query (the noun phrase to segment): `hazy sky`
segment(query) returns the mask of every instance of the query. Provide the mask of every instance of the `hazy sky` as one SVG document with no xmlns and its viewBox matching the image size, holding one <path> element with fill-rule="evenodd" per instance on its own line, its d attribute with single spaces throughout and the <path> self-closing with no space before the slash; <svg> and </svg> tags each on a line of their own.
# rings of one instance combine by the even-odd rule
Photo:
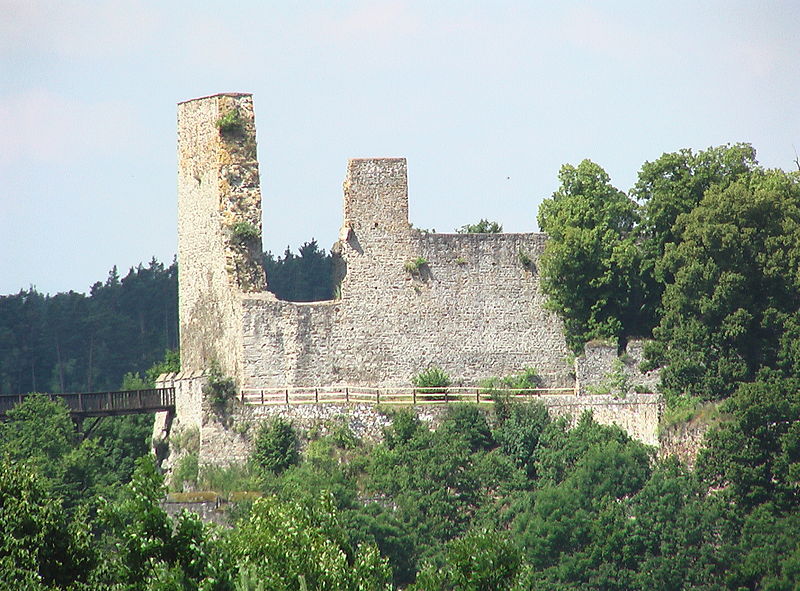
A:
<svg viewBox="0 0 800 591">
<path fill-rule="evenodd" d="M 43 292 L 85 291 L 117 264 L 123 276 L 130 266 L 156 258 L 169 263 L 176 251 L 176 102 L 221 91 L 254 93 L 264 212 L 264 247 L 277 253 L 315 237 L 327 251 L 341 224 L 341 185 L 349 157 L 400 156 L 408 157 L 411 220 L 416 226 L 448 231 L 484 217 L 501 222 L 507 231 L 534 231 L 537 205 L 556 189 L 559 166 L 590 158 L 605 168 L 619 189 L 630 189 L 643 162 L 684 147 L 699 149 L 735 141 L 752 142 L 763 165 L 791 170 L 800 139 L 800 1 L 539 2 L 489 1 L 280 2 L 0 0 L 0 294 L 34 286 Z"/>
</svg>

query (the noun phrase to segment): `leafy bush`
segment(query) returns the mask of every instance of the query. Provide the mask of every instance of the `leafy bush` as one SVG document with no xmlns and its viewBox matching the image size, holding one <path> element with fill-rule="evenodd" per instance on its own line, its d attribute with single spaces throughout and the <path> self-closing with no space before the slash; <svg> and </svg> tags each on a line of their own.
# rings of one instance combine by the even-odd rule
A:
<svg viewBox="0 0 800 591">
<path fill-rule="evenodd" d="M 528 394 L 542 386 L 542 379 L 537 370 L 531 367 L 523 368 L 522 373 L 506 376 L 501 378 L 495 377 L 489 378 L 481 382 L 481 388 L 485 391 L 508 389 L 515 390 L 522 390 L 518 393 Z"/>
<path fill-rule="evenodd" d="M 235 397 L 236 393 L 235 383 L 233 379 L 224 375 L 216 360 L 210 365 L 208 380 L 202 390 L 204 395 L 206 395 L 213 406 L 219 408 L 225 405 L 231 399 Z"/>
<path fill-rule="evenodd" d="M 412 384 L 423 392 L 434 393 L 438 393 L 445 392 L 447 387 L 452 383 L 449 375 L 440 368 L 435 366 L 432 366 L 427 369 L 412 377 Z"/>
<path fill-rule="evenodd" d="M 393 449 L 397 446 L 406 443 L 412 439 L 417 432 L 424 429 L 419 419 L 413 411 L 404 409 L 393 414 L 391 426 L 384 429 L 384 437 L 386 445 L 389 449 Z"/>
<path fill-rule="evenodd" d="M 259 237 L 260 233 L 258 228 L 253 223 L 242 221 L 232 225 L 230 229 L 233 237 L 241 242 L 249 242 Z"/>
<path fill-rule="evenodd" d="M 419 274 L 423 268 L 429 263 L 425 258 L 421 257 L 416 258 L 408 261 L 404 265 L 404 270 L 409 273 L 413 275 Z"/>
<path fill-rule="evenodd" d="M 498 413 L 499 424 L 495 432 L 495 437 L 503 452 L 511 458 L 516 465 L 526 470 L 529 479 L 535 475 L 534 460 L 541 434 L 550 422 L 549 414 L 546 407 L 539 402 L 531 403 L 511 403 L 505 408 L 503 413 Z"/>
<path fill-rule="evenodd" d="M 215 125 L 222 134 L 232 134 L 241 133 L 244 128 L 244 123 L 238 110 L 234 108 L 228 111 L 216 121 Z"/>
<path fill-rule="evenodd" d="M 270 422 L 266 422 L 261 425 L 255 441 L 252 460 L 258 470 L 264 473 L 270 473 L 279 474 L 291 466 L 298 464 L 299 460 L 299 444 L 297 435 L 292 425 L 281 418 L 278 418 Z"/>
<path fill-rule="evenodd" d="M 522 566 L 522 557 L 520 551 L 503 533 L 485 530 L 467 532 L 465 536 L 450 541 L 445 548 L 445 565 L 430 564 L 422 571 L 411 589 L 422 591 L 433 591 L 454 589 L 498 591 L 522 588 L 515 585 Z"/>
<path fill-rule="evenodd" d="M 442 426 L 444 432 L 464 439 L 472 451 L 487 450 L 495 446 L 495 442 L 485 416 L 483 412 L 474 404 L 456 404 L 448 406 Z"/>
<path fill-rule="evenodd" d="M 481 219 L 477 224 L 466 224 L 457 229 L 456 232 L 460 234 L 475 233 L 501 233 L 503 229 L 502 225 L 496 222 L 483 219 Z"/>
<path fill-rule="evenodd" d="M 244 491 L 255 491 L 259 489 L 257 476 L 250 464 L 233 464 L 223 467 L 208 464 L 201 467 L 198 477 L 198 487 L 204 490 L 215 491 L 229 498 L 232 493 Z"/>
<path fill-rule="evenodd" d="M 199 471 L 198 454 L 196 451 L 185 455 L 179 459 L 172 475 L 171 488 L 176 491 L 181 490 L 187 487 L 191 489 L 196 488 L 197 484 Z"/>
</svg>

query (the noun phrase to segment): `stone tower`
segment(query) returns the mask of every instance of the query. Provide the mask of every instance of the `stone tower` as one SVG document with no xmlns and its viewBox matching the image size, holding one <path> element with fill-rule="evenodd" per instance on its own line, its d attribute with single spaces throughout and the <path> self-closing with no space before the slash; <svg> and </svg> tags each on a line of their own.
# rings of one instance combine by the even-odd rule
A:
<svg viewBox="0 0 800 591">
<path fill-rule="evenodd" d="M 266 280 L 258 259 L 261 252 L 261 198 L 256 148 L 253 102 L 251 94 L 225 93 L 183 102 L 178 105 L 178 248 L 180 343 L 183 371 L 202 370 L 217 361 L 225 375 L 240 376 L 242 350 L 241 337 L 242 310 L 241 294 L 265 290 Z"/>
</svg>

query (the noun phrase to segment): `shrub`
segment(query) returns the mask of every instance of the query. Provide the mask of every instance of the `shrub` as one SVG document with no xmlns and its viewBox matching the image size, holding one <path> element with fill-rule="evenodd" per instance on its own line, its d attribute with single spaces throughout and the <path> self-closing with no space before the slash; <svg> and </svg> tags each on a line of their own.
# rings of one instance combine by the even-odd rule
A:
<svg viewBox="0 0 800 591">
<path fill-rule="evenodd" d="M 521 250 L 518 251 L 518 257 L 520 264 L 524 267 L 530 267 L 532 263 L 532 259 L 528 252 Z"/>
<path fill-rule="evenodd" d="M 234 108 L 228 111 L 216 121 L 216 126 L 222 134 L 230 134 L 241 133 L 244 128 L 244 123 L 238 110 Z"/>
<path fill-rule="evenodd" d="M 404 270 L 412 275 L 419 274 L 422 268 L 428 264 L 428 262 L 425 258 L 421 257 L 416 258 L 408 261 L 404 264 Z"/>
<path fill-rule="evenodd" d="M 502 413 L 498 411 L 499 424 L 494 435 L 503 452 L 513 460 L 516 465 L 525 469 L 529 479 L 535 476 L 534 459 L 541 435 L 544 430 L 551 421 L 546 407 L 539 402 L 531 403 L 511 403 L 505 406 Z"/>
<path fill-rule="evenodd" d="M 234 238 L 242 242 L 247 242 L 256 239 L 260 234 L 259 229 L 254 224 L 247 222 L 237 222 L 230 227 L 231 233 Z"/>
<path fill-rule="evenodd" d="M 276 474 L 283 472 L 289 467 L 299 462 L 299 443 L 294 427 L 283 419 L 279 418 L 270 422 L 262 424 L 256 437 L 252 459 L 257 469 L 263 473 L 270 472 Z"/>
<path fill-rule="evenodd" d="M 444 392 L 448 386 L 452 383 L 450 377 L 440 367 L 432 366 L 427 369 L 412 377 L 412 384 L 417 388 L 424 392 L 435 393 Z"/>
<path fill-rule="evenodd" d="M 404 409 L 393 413 L 391 426 L 384 430 L 386 445 L 389 449 L 393 449 L 399 445 L 405 444 L 413 438 L 418 432 L 424 428 L 419 419 L 413 411 Z"/>
<path fill-rule="evenodd" d="M 180 458 L 172 474 L 172 487 L 174 491 L 183 490 L 185 484 L 189 484 L 189 488 L 195 488 L 197 483 L 199 468 L 197 451 L 193 453 L 189 453 Z"/>
<path fill-rule="evenodd" d="M 213 406 L 218 408 L 223 406 L 236 395 L 236 387 L 233 379 L 224 375 L 216 360 L 210 366 L 208 380 L 202 390 L 204 395 L 206 395 Z"/>
<path fill-rule="evenodd" d="M 198 485 L 204 490 L 211 491 L 215 491 L 229 497 L 231 492 L 238 491 L 253 491 L 258 489 L 258 480 L 250 465 L 233 464 L 224 467 L 212 465 L 205 465 L 199 470 L 198 481 Z"/>
<path fill-rule="evenodd" d="M 503 229 L 502 225 L 496 222 L 482 219 L 476 224 L 467 224 L 455 230 L 458 234 L 476 233 L 501 233 Z"/>
<path fill-rule="evenodd" d="M 481 410 L 474 404 L 456 404 L 448 407 L 445 416 L 442 426 L 445 432 L 463 438 L 469 446 L 472 451 L 487 450 L 495 446 L 495 442 L 485 416 Z"/>
<path fill-rule="evenodd" d="M 495 377 L 487 379 L 481 382 L 481 386 L 484 391 L 502 390 L 509 389 L 522 391 L 514 393 L 529 394 L 534 390 L 540 388 L 542 384 L 542 379 L 535 368 L 528 367 L 523 369 L 521 373 L 507 376 L 500 378 Z"/>
</svg>

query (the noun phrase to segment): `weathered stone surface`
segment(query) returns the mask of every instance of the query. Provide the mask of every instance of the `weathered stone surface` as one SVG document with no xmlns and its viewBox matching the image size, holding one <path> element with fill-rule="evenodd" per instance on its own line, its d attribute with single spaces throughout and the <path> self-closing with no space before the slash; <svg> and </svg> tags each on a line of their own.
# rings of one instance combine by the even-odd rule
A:
<svg viewBox="0 0 800 591">
<path fill-rule="evenodd" d="M 241 293 L 252 290 L 261 291 L 266 285 L 263 271 L 257 258 L 261 250 L 261 200 L 257 162 L 255 158 L 255 129 L 252 96 L 245 94 L 223 94 L 181 103 L 178 107 L 178 254 L 180 338 L 183 369 L 202 370 L 212 361 L 218 362 L 226 373 L 239 376 L 241 355 Z M 240 125 L 234 132 L 223 132 L 217 125 L 224 114 L 237 112 Z M 244 242 L 232 232 L 238 223 L 257 229 L 257 236 Z"/>
<path fill-rule="evenodd" d="M 206 400 L 198 401 L 196 397 L 206 382 L 205 376 L 196 374 L 189 375 L 167 374 L 159 378 L 158 386 L 175 385 L 180 409 L 186 409 L 186 416 L 176 421 L 172 428 L 174 432 L 198 427 L 200 434 L 199 458 L 202 464 L 227 465 L 245 462 L 252 451 L 253 442 L 261 423 L 280 417 L 291 423 L 305 435 L 312 433 L 325 434 L 339 425 L 347 426 L 357 438 L 378 442 L 383 440 L 384 429 L 391 424 L 392 414 L 404 406 L 349 403 L 351 404 L 302 404 L 244 405 L 238 400 L 230 401 L 222 413 L 216 410 Z M 544 404 L 552 416 L 569 416 L 573 424 L 585 411 L 590 411 L 599 423 L 617 425 L 635 438 L 650 445 L 658 445 L 658 422 L 661 411 L 660 397 L 654 394 L 629 394 L 623 398 L 613 395 L 538 395 L 534 400 Z M 433 429 L 437 428 L 448 407 L 442 404 L 410 407 L 419 418 Z M 177 458 L 170 455 L 164 465 L 168 471 L 175 465 Z M 480 405 L 491 417 L 492 405 Z"/>
<path fill-rule="evenodd" d="M 409 386 L 412 376 L 432 365 L 440 366 L 459 385 L 476 385 L 480 380 L 536 368 L 547 386 L 572 388 L 585 395 L 589 385 L 602 383 L 618 363 L 615 348 L 590 350 L 573 364 L 558 316 L 545 309 L 537 264 L 547 239 L 544 234 L 441 234 L 418 231 L 409 224 L 406 161 L 402 158 L 350 159 L 343 187 L 343 219 L 339 241 L 334 247 L 341 273 L 340 300 L 299 304 L 279 301 L 269 292 L 257 256 L 261 248 L 261 208 L 252 96 L 244 94 L 223 94 L 180 103 L 178 111 L 179 299 L 182 375 L 163 376 L 160 383 L 176 385 L 179 406 L 173 429 L 199 428 L 201 462 L 225 464 L 248 456 L 250 426 L 278 414 L 296 421 L 323 424 L 342 415 L 358 436 L 378 438 L 389 419 L 374 407 L 351 405 L 233 407 L 224 419 L 202 399 L 202 372 L 215 360 L 241 389 L 293 386 Z M 543 397 L 553 413 L 578 414 L 591 408 L 600 422 L 615 422 L 648 443 L 656 443 L 657 398 L 616 392 L 617 396 Z M 631 360 L 641 351 L 635 344 L 621 369 L 632 383 L 646 383 Z M 238 124 L 231 132 L 216 125 L 226 113 L 238 112 Z M 163 421 L 156 426 L 157 435 L 168 427 Z"/>
</svg>

